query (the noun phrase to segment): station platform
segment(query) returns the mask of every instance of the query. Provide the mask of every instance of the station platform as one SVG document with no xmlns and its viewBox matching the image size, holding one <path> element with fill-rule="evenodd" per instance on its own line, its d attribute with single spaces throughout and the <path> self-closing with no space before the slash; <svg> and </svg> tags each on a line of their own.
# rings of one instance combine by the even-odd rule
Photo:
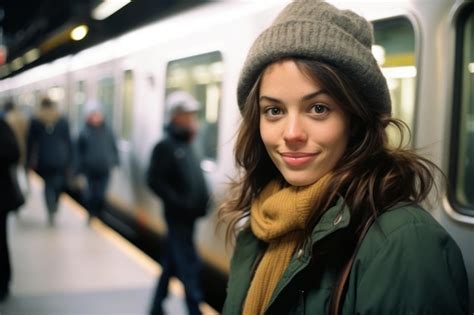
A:
<svg viewBox="0 0 474 315">
<path fill-rule="evenodd" d="M 27 202 L 17 213 L 10 214 L 8 221 L 8 231 L 12 270 L 12 279 L 9 297 L 0 304 L 0 315 L 38 315 L 115 314 L 147 314 L 155 286 L 162 269 L 158 264 L 100 221 L 95 219 L 88 225 L 86 211 L 72 199 L 65 194 L 61 196 L 59 209 L 53 226 L 48 225 L 47 213 L 43 200 L 43 184 L 40 178 L 32 174 L 30 178 L 30 191 Z M 180 281 L 173 279 L 170 285 L 170 294 L 164 305 L 166 313 L 176 315 L 187 314 L 184 299 L 184 291 Z M 203 303 L 202 308 L 204 314 L 218 314 L 209 306 Z"/>
</svg>

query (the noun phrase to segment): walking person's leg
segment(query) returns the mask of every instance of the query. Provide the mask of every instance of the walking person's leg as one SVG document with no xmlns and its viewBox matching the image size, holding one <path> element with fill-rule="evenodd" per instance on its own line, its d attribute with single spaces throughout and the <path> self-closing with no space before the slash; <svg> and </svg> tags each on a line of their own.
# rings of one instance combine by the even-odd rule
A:
<svg viewBox="0 0 474 315">
<path fill-rule="evenodd" d="M 194 229 L 194 223 L 182 223 L 176 231 L 175 245 L 172 249 L 176 264 L 177 277 L 182 281 L 185 290 L 187 307 L 190 315 L 200 315 L 201 313 L 199 305 L 203 300 L 203 295 L 200 280 L 200 274 L 201 264 L 195 248 L 193 239 Z"/>
<path fill-rule="evenodd" d="M 49 175 L 43 175 L 44 183 L 44 190 L 45 202 L 47 210 L 48 220 L 49 225 L 54 225 L 54 214 L 56 210 L 57 206 L 57 194 L 56 192 L 54 175 L 47 174 Z"/>
<path fill-rule="evenodd" d="M 54 174 L 50 174 L 44 177 L 45 187 L 45 195 L 46 203 L 48 214 L 48 221 L 50 225 L 54 225 L 54 219 L 58 209 L 60 195 L 64 191 L 65 187 L 65 177 L 60 173 L 56 173 Z"/>
<path fill-rule="evenodd" d="M 163 309 L 163 300 L 167 297 L 168 293 L 168 289 L 170 277 L 175 275 L 174 264 L 172 254 L 170 249 L 169 242 L 166 241 L 162 255 L 161 265 L 162 267 L 162 272 L 158 281 L 155 292 L 153 297 L 151 306 L 150 315 L 160 315 L 164 314 Z"/>
<path fill-rule="evenodd" d="M 101 218 L 105 204 L 105 197 L 109 180 L 109 174 L 105 174 L 97 177 L 96 182 L 94 194 L 94 204 L 96 215 L 100 218 Z"/>
<path fill-rule="evenodd" d="M 66 180 L 65 176 L 61 173 L 58 173 L 54 175 L 53 183 L 54 189 L 54 211 L 53 211 L 55 214 L 58 210 L 59 203 L 59 199 L 62 193 L 65 191 L 66 187 Z"/>
<path fill-rule="evenodd" d="M 97 217 L 97 204 L 96 200 L 97 182 L 97 177 L 89 174 L 88 176 L 87 174 L 87 183 L 88 183 L 85 196 L 85 202 L 89 215 L 89 222 L 93 217 Z"/>
</svg>

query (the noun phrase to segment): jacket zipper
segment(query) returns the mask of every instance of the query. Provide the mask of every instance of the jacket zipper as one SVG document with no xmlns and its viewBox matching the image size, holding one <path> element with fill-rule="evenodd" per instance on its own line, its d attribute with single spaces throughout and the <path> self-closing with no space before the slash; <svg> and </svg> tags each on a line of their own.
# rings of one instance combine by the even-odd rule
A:
<svg viewBox="0 0 474 315">
<path fill-rule="evenodd" d="M 305 291 L 303 290 L 299 290 L 299 303 L 301 307 L 300 308 L 301 314 L 305 314 L 305 301 L 304 297 Z"/>
<path fill-rule="evenodd" d="M 264 312 L 264 314 L 265 314 L 278 296 L 283 288 L 285 288 L 298 273 L 307 266 L 310 260 L 303 261 L 302 257 L 297 257 L 297 260 L 301 262 L 300 266 L 297 267 L 293 272 L 290 277 L 286 279 L 286 280 L 283 284 L 278 286 L 279 289 L 277 293 L 273 292 L 273 296 L 269 302 Z M 304 302 L 304 290 L 300 290 L 300 296 L 303 300 Z"/>
</svg>

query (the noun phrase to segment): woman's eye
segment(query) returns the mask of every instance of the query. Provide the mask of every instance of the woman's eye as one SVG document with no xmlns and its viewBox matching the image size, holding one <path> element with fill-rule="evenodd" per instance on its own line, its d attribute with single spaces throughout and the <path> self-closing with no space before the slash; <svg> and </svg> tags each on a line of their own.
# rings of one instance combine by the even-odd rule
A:
<svg viewBox="0 0 474 315">
<path fill-rule="evenodd" d="M 316 114 L 320 115 L 324 114 L 328 111 L 328 107 L 324 105 L 320 104 L 316 104 L 312 106 L 311 110 Z"/>
<path fill-rule="evenodd" d="M 265 114 L 269 115 L 270 116 L 275 116 L 281 114 L 281 110 L 280 109 L 275 107 L 273 107 L 265 109 Z"/>
</svg>

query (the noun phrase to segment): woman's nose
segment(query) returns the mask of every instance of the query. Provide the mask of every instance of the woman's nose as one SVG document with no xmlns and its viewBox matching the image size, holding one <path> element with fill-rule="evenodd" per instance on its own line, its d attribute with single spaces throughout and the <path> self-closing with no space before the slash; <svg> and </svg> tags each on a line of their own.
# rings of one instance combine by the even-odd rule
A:
<svg viewBox="0 0 474 315">
<path fill-rule="evenodd" d="M 300 118 L 296 115 L 291 115 L 287 117 L 287 122 L 285 126 L 284 135 L 284 140 L 287 142 L 292 143 L 303 142 L 307 140 L 307 135 L 304 129 L 304 127 Z"/>
</svg>

